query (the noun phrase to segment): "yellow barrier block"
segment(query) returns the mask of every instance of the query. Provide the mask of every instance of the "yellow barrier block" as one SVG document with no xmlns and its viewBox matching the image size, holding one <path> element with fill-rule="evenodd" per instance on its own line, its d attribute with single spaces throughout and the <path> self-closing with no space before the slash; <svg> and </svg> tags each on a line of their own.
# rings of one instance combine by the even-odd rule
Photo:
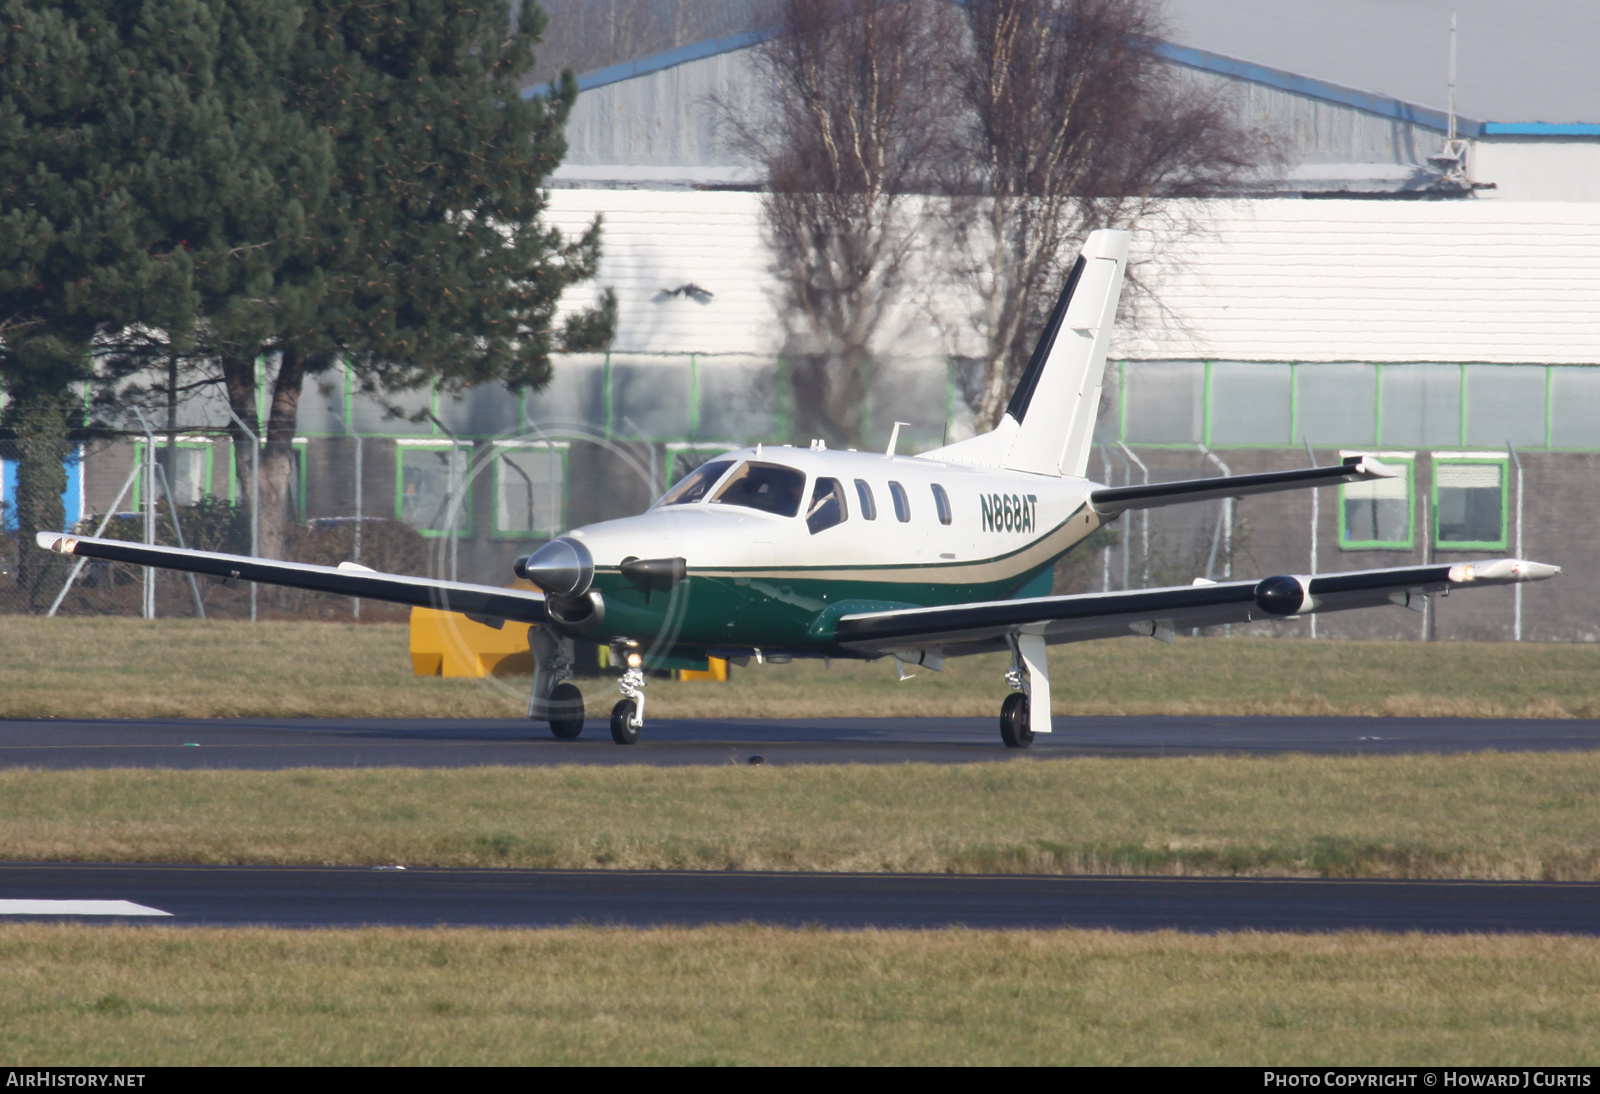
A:
<svg viewBox="0 0 1600 1094">
<path fill-rule="evenodd" d="M 410 652 L 414 673 L 419 676 L 484 677 L 493 674 L 532 674 L 533 667 L 525 623 L 507 622 L 499 629 L 472 620 L 459 613 L 413 607 L 410 617 Z"/>
<path fill-rule="evenodd" d="M 707 681 L 726 682 L 728 678 L 728 662 L 724 659 L 712 657 L 708 658 L 709 669 L 704 671 L 684 669 L 678 671 L 678 679 L 686 681 Z"/>
</svg>

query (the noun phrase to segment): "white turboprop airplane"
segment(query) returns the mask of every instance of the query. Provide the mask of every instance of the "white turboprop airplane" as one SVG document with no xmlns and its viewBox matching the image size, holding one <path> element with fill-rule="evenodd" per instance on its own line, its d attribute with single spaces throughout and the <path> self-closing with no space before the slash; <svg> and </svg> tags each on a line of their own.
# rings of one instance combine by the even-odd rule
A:
<svg viewBox="0 0 1600 1094">
<path fill-rule="evenodd" d="M 543 592 L 378 573 L 349 562 L 334 568 L 40 532 L 39 545 L 66 554 L 462 612 L 483 621 L 528 623 L 535 669 L 528 717 L 547 719 L 556 737 L 575 738 L 583 727 L 583 696 L 571 683 L 575 639 L 608 644 L 625 670 L 610 725 L 616 743 L 634 744 L 643 726 L 645 669 L 665 658 L 785 661 L 795 657 L 884 658 L 937 670 L 946 656 L 1010 649 L 1009 694 L 1001 707 L 1000 736 L 1015 749 L 1052 730 L 1046 645 L 1138 633 L 1170 641 L 1175 630 L 1383 605 L 1418 607 L 1429 593 L 1549 578 L 1560 568 L 1511 558 L 1092 594 L 1049 595 L 1053 564 L 1096 529 L 1132 509 L 1382 478 L 1396 473 L 1367 456 L 1337 466 L 1112 488 L 1085 479 L 1106 356 L 1127 260 L 1128 233 L 1103 229 L 1090 235 L 997 429 L 917 456 L 867 453 L 760 445 L 720 456 L 689 474 L 643 514 L 577 528 L 517 560 L 513 569 Z"/>
</svg>

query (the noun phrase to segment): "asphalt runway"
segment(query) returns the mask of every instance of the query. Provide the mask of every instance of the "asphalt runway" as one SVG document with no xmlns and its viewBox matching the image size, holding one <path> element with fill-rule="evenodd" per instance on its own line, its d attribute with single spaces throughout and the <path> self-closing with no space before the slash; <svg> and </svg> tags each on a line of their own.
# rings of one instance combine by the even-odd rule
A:
<svg viewBox="0 0 1600 1094">
<path fill-rule="evenodd" d="M 479 870 L 50 864 L 0 864 L 0 920 L 292 927 L 419 926 L 549 927 L 582 924 L 637 927 L 739 923 L 840 928 L 1095 928 L 1193 931 L 1329 931 L 1348 930 L 1600 934 L 1600 883 L 1121 878 L 771 873 Z M 89 909 L 96 915 L 51 914 L 62 907 Z M 65 900 L 95 902 L 84 906 L 40 903 Z M 21 907 L 36 914 L 5 914 Z"/>
<path fill-rule="evenodd" d="M 265 769 L 304 767 L 646 764 L 662 766 L 743 763 L 758 755 L 770 763 L 990 762 L 1033 757 L 1312 753 L 1344 755 L 1600 749 L 1600 720 L 1215 717 L 1096 717 L 1055 719 L 1057 733 L 1039 737 L 1025 754 L 1001 746 L 996 718 L 817 719 L 808 720 L 666 719 L 648 721 L 641 742 L 631 747 L 614 746 L 604 723 L 593 719 L 577 741 L 557 741 L 543 724 L 524 720 L 278 719 L 159 720 L 0 720 L 0 767 L 59 769 L 119 767 Z"/>
</svg>

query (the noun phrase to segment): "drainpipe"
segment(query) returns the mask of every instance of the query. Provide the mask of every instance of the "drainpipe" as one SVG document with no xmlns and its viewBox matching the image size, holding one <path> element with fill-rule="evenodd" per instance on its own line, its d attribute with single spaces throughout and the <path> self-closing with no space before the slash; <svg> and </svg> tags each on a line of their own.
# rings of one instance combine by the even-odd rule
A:
<svg viewBox="0 0 1600 1094">
<path fill-rule="evenodd" d="M 1320 511 L 1320 491 L 1315 487 L 1310 490 L 1312 507 L 1310 534 L 1310 573 L 1313 577 L 1317 573 L 1318 557 L 1318 531 Z M 1307 454 L 1310 467 L 1316 468 L 1318 464 L 1308 438 L 1303 436 L 1303 441 Z M 1309 621 L 1309 636 L 1313 639 L 1317 637 L 1317 615 L 1312 611 Z"/>
<path fill-rule="evenodd" d="M 355 523 L 352 554 L 352 562 L 360 563 L 363 523 L 363 439 L 353 427 L 347 415 L 343 423 L 344 432 L 355 441 L 355 478 L 354 489 Z M 359 622 L 361 612 L 361 598 L 353 598 L 353 618 Z"/>
<path fill-rule="evenodd" d="M 259 466 L 260 444 L 257 434 L 251 430 L 230 406 L 228 411 L 231 418 L 247 436 L 251 442 L 252 464 L 251 539 L 251 557 L 259 557 Z M 258 584 L 251 582 L 251 623 L 257 622 Z"/>
<path fill-rule="evenodd" d="M 449 479 L 451 486 L 447 522 L 447 531 L 450 541 L 450 579 L 453 583 L 458 580 L 458 547 L 457 522 L 460 512 L 463 489 L 458 486 L 458 478 L 465 478 L 458 475 L 457 464 L 460 442 L 458 437 L 434 414 L 430 410 L 427 417 L 450 438 L 452 445 L 452 456 Z"/>
<path fill-rule="evenodd" d="M 1508 440 L 1507 449 L 1515 468 L 1516 482 L 1515 554 L 1518 559 L 1523 558 L 1523 469 L 1518 455 L 1512 444 Z M 1522 604 L 1523 582 L 1514 584 L 1514 640 L 1520 642 L 1522 638 L 1523 602 Z"/>
<path fill-rule="evenodd" d="M 1149 587 L 1149 524 L 1150 510 L 1146 508 L 1138 511 L 1141 527 L 1141 587 Z M 1138 467 L 1141 473 L 1141 485 L 1149 486 L 1149 469 L 1126 444 L 1119 440 L 1118 445 L 1128 460 Z"/>
</svg>

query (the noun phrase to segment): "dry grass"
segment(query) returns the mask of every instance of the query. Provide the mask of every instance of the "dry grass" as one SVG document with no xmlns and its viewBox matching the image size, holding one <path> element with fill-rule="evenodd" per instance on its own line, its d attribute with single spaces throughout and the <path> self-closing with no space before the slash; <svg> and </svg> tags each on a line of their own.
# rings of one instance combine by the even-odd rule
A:
<svg viewBox="0 0 1600 1094">
<path fill-rule="evenodd" d="M 964 765 L 484 768 L 251 771 L 0 771 L 0 846 L 12 860 L 630 868 L 1155 874 L 1600 880 L 1600 753 L 1484 754 L 1450 756 L 1083 759 Z"/>
<path fill-rule="evenodd" d="M 410 672 L 406 627 L 389 624 L 198 622 L 0 617 L 0 717 L 514 717 L 526 710 L 526 681 L 417 678 Z M 1132 638 L 1054 648 L 1050 654 L 1058 713 L 1115 714 L 1600 717 L 1600 645 L 1356 642 L 1214 638 L 1163 644 Z M 989 656 L 951 660 L 942 674 L 924 672 L 901 684 L 888 664 L 798 662 L 737 670 L 730 684 L 655 681 L 649 696 L 655 717 L 784 717 L 993 715 L 1004 692 L 1002 658 Z M 584 682 L 592 715 L 607 711 L 617 697 L 608 680 Z"/>
<path fill-rule="evenodd" d="M 1593 1066 L 1600 1058 L 1600 941 L 1568 937 L 1117 933 L 1105 932 L 829 932 L 740 927 L 636 931 L 589 929 L 542 931 L 434 930 L 288 931 L 0 925 L 0 1055 L 17 1065 L 142 1066 L 240 1064 L 1257 1064 Z"/>
</svg>

